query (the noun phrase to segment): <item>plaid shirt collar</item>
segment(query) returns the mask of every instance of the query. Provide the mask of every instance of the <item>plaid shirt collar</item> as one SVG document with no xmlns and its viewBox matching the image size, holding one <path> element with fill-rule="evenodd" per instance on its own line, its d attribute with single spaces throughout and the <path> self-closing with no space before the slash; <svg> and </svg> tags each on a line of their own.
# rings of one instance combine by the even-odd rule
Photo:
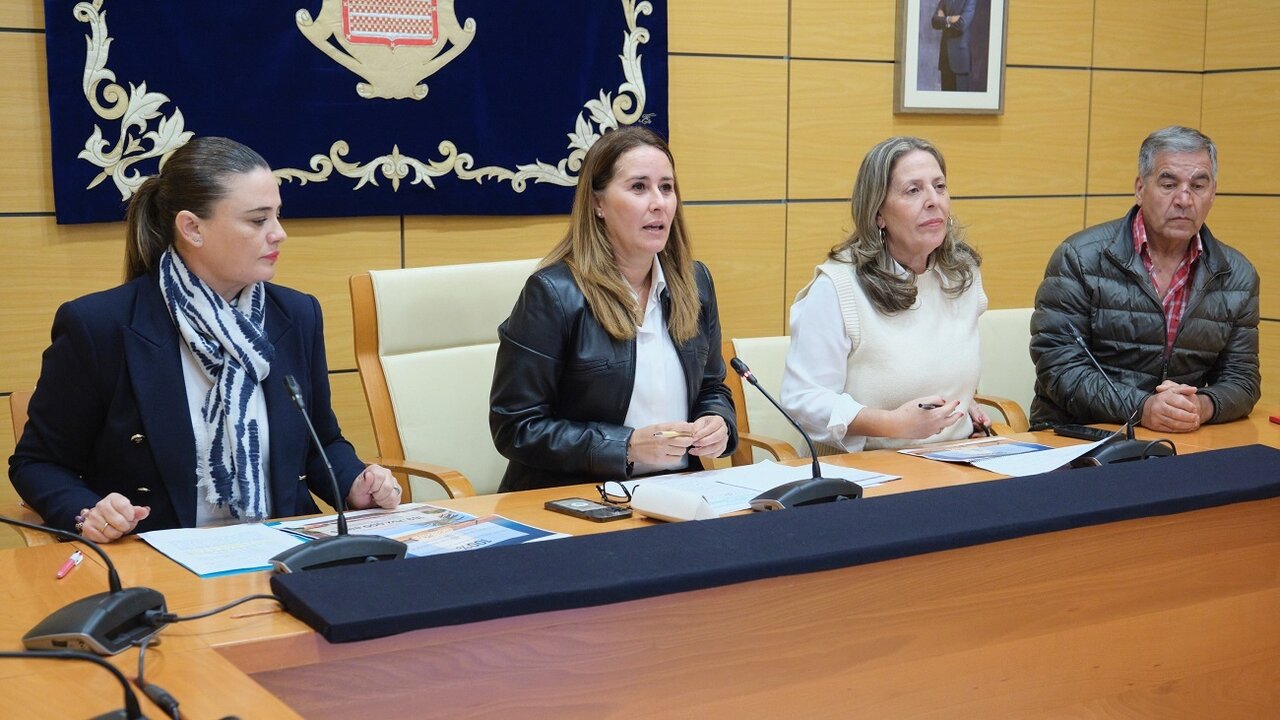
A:
<svg viewBox="0 0 1280 720">
<path fill-rule="evenodd" d="M 1162 308 L 1166 322 L 1165 356 L 1169 355 L 1177 335 L 1190 293 L 1190 283 L 1196 264 L 1203 252 L 1201 237 L 1198 232 L 1188 244 L 1186 252 L 1173 273 L 1165 293 L 1161 298 Z M 1142 213 L 1138 211 L 1134 215 L 1132 230 L 1135 252 L 1142 260 L 1148 276 L 1158 297 L 1161 289 L 1157 281 Z"/>
</svg>

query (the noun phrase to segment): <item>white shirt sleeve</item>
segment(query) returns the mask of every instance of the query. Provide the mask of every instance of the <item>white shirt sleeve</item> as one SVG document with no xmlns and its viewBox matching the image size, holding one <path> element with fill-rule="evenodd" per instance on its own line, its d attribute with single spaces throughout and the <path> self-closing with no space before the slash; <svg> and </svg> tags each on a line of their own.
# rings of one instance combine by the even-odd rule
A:
<svg viewBox="0 0 1280 720">
<path fill-rule="evenodd" d="M 814 441 L 843 448 L 850 452 L 861 451 L 865 444 L 865 436 L 846 436 L 847 428 L 864 406 L 844 392 L 849 355 L 853 346 L 845 330 L 845 324 L 834 284 L 826 275 L 819 275 L 811 285 L 806 295 L 794 303 L 790 312 L 790 343 L 780 390 L 782 404 L 811 436 Z"/>
</svg>

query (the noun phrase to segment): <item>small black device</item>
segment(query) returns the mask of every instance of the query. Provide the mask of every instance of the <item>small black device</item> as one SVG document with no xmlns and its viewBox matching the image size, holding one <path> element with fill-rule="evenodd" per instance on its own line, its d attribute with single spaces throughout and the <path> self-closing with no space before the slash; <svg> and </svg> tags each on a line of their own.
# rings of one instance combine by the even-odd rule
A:
<svg viewBox="0 0 1280 720">
<path fill-rule="evenodd" d="M 545 509 L 596 522 L 603 522 L 628 518 L 632 516 L 632 509 L 614 505 L 608 505 L 581 498 L 567 498 L 548 501 L 544 504 Z"/>
<path fill-rule="evenodd" d="M 55 611 L 39 623 L 23 637 L 24 646 L 31 650 L 47 651 L 60 650 L 80 650 L 105 655 L 115 655 L 152 636 L 161 629 L 162 623 L 151 620 L 154 616 L 167 610 L 165 598 L 160 592 L 146 587 L 123 588 L 116 569 L 110 558 L 99 545 L 77 534 L 62 530 L 0 516 L 0 522 L 50 534 L 63 539 L 82 543 L 100 556 L 107 570 L 109 591 L 83 597 Z"/>
<path fill-rule="evenodd" d="M 1061 436 L 1091 441 L 1097 441 L 1104 440 L 1112 436 L 1115 432 L 1104 429 L 1090 426 L 1075 424 L 1056 425 L 1052 428 L 1054 433 Z"/>
</svg>

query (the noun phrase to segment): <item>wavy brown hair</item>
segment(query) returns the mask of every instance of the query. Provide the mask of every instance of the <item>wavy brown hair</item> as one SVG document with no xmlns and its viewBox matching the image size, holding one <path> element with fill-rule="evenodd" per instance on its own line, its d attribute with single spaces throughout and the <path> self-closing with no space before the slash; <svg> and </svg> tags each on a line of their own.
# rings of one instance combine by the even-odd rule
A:
<svg viewBox="0 0 1280 720">
<path fill-rule="evenodd" d="M 851 201 L 851 211 L 854 228 L 842 243 L 832 248 L 829 254 L 831 259 L 852 264 L 860 283 L 878 309 L 886 315 L 909 309 L 916 301 L 917 289 L 914 274 L 900 275 L 876 220 L 887 198 L 893 171 L 901 158 L 917 149 L 934 156 L 945 177 L 946 164 L 941 152 L 931 143 L 921 138 L 901 136 L 887 139 L 874 146 L 863 159 L 856 178 Z M 980 254 L 966 242 L 963 227 L 948 217 L 946 237 L 940 246 L 932 252 L 930 258 L 946 280 L 944 292 L 953 298 L 962 294 L 973 284 L 974 271 L 981 263 Z"/>
<path fill-rule="evenodd" d="M 125 268 L 125 281 L 147 274 L 157 264 L 161 255 L 174 243 L 176 236 L 175 219 L 180 211 L 187 210 L 202 218 L 208 218 L 214 205 L 228 193 L 228 177 L 270 167 L 256 151 L 226 137 L 195 137 L 176 150 L 162 163 L 159 173 L 145 180 L 130 199 L 127 214 L 127 234 Z"/>
<path fill-rule="evenodd" d="M 667 143 L 653 131 L 637 126 L 624 126 L 603 134 L 586 153 L 574 196 L 569 227 L 564 237 L 540 263 L 542 268 L 562 260 L 566 262 L 596 319 L 610 336 L 618 340 L 634 339 L 643 315 L 643 305 L 636 300 L 633 289 L 621 273 L 603 220 L 594 211 L 596 197 L 604 191 L 614 176 L 619 159 L 630 150 L 646 146 L 657 148 L 666 155 L 674 171 L 675 162 Z M 673 178 L 677 203 L 667 243 L 658 256 L 664 272 L 671 302 L 670 314 L 667 319 L 670 336 L 679 344 L 698 334 L 698 317 L 701 309 L 688 233 L 684 222 L 678 182 Z"/>
</svg>

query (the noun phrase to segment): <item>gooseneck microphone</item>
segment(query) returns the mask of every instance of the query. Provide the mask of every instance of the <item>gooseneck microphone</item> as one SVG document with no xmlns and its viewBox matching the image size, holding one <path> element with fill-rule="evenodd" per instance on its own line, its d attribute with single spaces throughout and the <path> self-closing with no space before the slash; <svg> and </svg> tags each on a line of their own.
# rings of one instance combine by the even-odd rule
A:
<svg viewBox="0 0 1280 720">
<path fill-rule="evenodd" d="M 1112 440 L 1094 449 L 1080 458 L 1080 465 L 1098 465 L 1176 455 L 1176 449 L 1172 441 L 1165 439 L 1153 441 L 1143 441 L 1135 439 L 1135 422 L 1142 409 L 1140 404 L 1137 409 L 1129 416 L 1124 425 L 1126 439 L 1122 441 Z M 1108 374 L 1102 367 L 1080 333 L 1073 324 L 1067 323 L 1075 343 L 1081 348 L 1092 364 L 1104 378 L 1115 396 L 1123 404 L 1123 395 Z"/>
<path fill-rule="evenodd" d="M 735 356 L 730 362 L 732 369 L 762 393 L 767 400 L 794 426 L 807 443 L 812 460 L 812 477 L 787 483 L 771 489 L 752 499 L 749 505 L 755 510 L 774 510 L 818 503 L 861 498 L 863 492 L 860 486 L 846 479 L 822 477 L 818 453 L 809 435 L 781 405 L 763 388 L 745 363 Z"/>
<path fill-rule="evenodd" d="M 340 565 L 399 559 L 405 556 L 407 547 L 404 543 L 391 538 L 373 535 L 349 535 L 345 515 L 345 502 L 330 462 L 307 411 L 299 385 L 293 375 L 285 375 L 283 380 L 288 392 L 301 415 L 328 474 L 335 501 L 334 506 L 337 512 L 337 535 L 307 542 L 284 551 L 271 558 L 271 563 L 276 570 L 282 572 L 293 572 Z"/>
<path fill-rule="evenodd" d="M 128 681 L 120 670 L 110 663 L 90 654 L 66 650 L 48 650 L 46 651 L 20 652 L 0 651 L 0 658 L 7 658 L 27 660 L 64 660 L 90 662 L 108 670 L 117 679 L 124 691 L 124 708 L 96 716 L 91 720 L 147 720 L 143 714 L 137 697 L 130 687 Z"/>
<path fill-rule="evenodd" d="M 0 516 L 0 522 L 42 532 L 86 545 L 102 558 L 108 573 L 109 591 L 87 596 L 71 603 L 50 614 L 23 637 L 24 646 L 33 650 L 82 650 L 104 655 L 115 655 L 158 632 L 161 625 L 151 619 L 166 611 L 166 603 L 162 594 L 155 590 L 143 587 L 122 588 L 118 574 L 110 558 L 99 545 L 75 533 Z"/>
</svg>

